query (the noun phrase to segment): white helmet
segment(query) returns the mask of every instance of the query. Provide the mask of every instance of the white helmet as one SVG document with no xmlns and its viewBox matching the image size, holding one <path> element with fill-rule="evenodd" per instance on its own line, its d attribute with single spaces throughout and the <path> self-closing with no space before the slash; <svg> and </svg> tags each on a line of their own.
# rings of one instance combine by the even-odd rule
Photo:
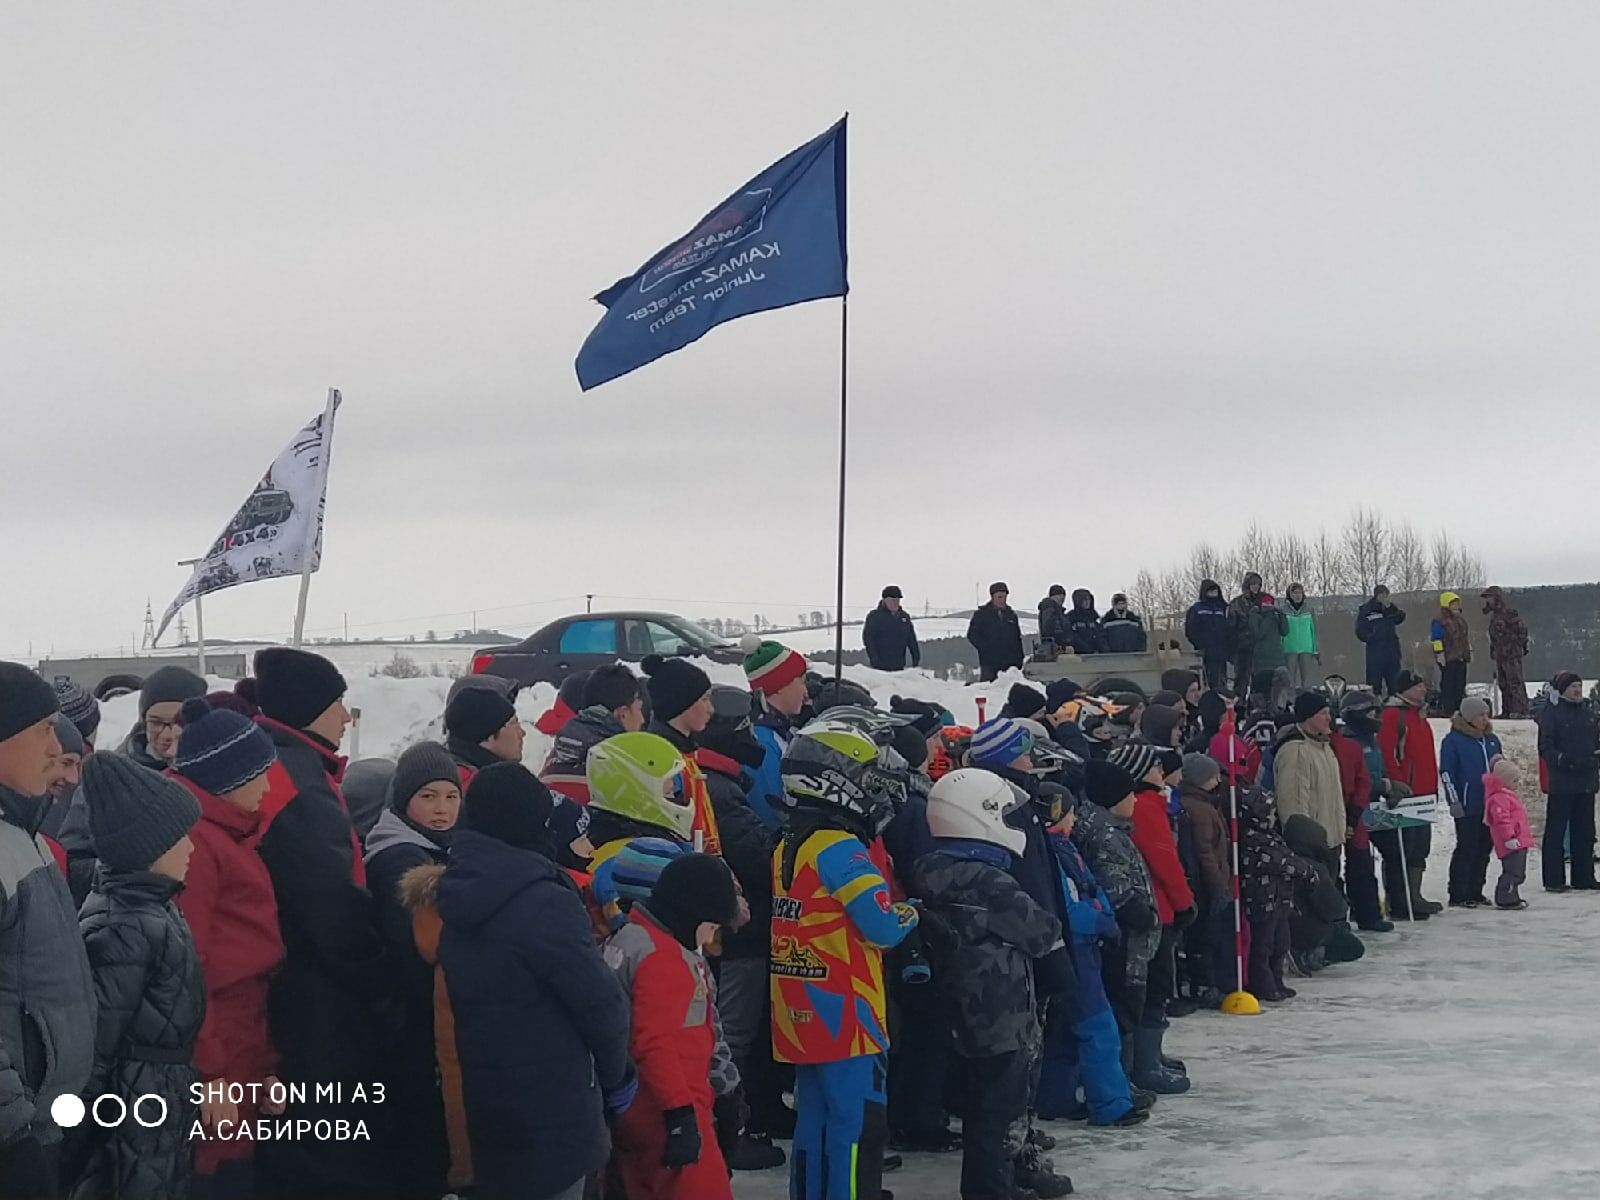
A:
<svg viewBox="0 0 1600 1200">
<path fill-rule="evenodd" d="M 1015 854 L 1022 854 L 1026 847 L 1026 836 L 1022 830 L 1012 828 L 1004 822 L 1007 815 L 1020 809 L 1028 802 L 1027 794 L 1020 788 L 984 769 L 961 768 L 948 773 L 932 786 L 926 802 L 926 813 L 929 830 L 934 837 L 983 841 L 999 846 Z"/>
</svg>

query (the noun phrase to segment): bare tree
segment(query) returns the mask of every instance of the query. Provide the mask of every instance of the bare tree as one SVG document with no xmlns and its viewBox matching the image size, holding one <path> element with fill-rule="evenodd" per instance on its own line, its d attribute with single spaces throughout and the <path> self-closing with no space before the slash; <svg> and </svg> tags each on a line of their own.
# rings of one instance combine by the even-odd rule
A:
<svg viewBox="0 0 1600 1200">
<path fill-rule="evenodd" d="M 1344 591 L 1347 586 L 1346 562 L 1341 543 L 1325 528 L 1320 528 L 1310 548 L 1311 564 L 1306 581 L 1307 586 L 1314 595 L 1331 596 Z"/>
<path fill-rule="evenodd" d="M 1274 564 L 1280 576 L 1276 584 L 1281 593 L 1286 593 L 1291 584 L 1298 583 L 1309 588 L 1308 581 L 1311 576 L 1314 558 L 1311 546 L 1298 534 L 1292 531 L 1285 531 L 1274 538 Z"/>
<path fill-rule="evenodd" d="M 1389 561 L 1389 532 L 1381 516 L 1374 511 L 1363 507 L 1354 510 L 1341 533 L 1341 545 L 1348 573 L 1347 579 L 1352 589 L 1369 595 L 1379 582 L 1383 583 Z"/>
<path fill-rule="evenodd" d="M 1448 530 L 1441 529 L 1435 533 L 1430 543 L 1429 559 L 1430 585 L 1435 590 L 1444 590 L 1451 586 L 1452 578 L 1457 566 L 1457 554 Z"/>
<path fill-rule="evenodd" d="M 1476 553 L 1465 547 L 1461 547 L 1458 551 L 1454 568 L 1454 586 L 1460 589 L 1481 589 L 1487 585 L 1487 572 L 1482 560 Z"/>
<path fill-rule="evenodd" d="M 1272 566 L 1273 536 L 1257 524 L 1253 522 L 1246 530 L 1235 551 L 1234 557 L 1239 579 L 1249 572 L 1261 573 L 1265 584 L 1268 579 L 1268 571 L 1262 568 Z"/>
<path fill-rule="evenodd" d="M 1193 547 L 1187 567 L 1187 576 L 1190 603 L 1198 596 L 1200 583 L 1208 578 L 1222 584 L 1225 564 L 1223 555 L 1207 542 L 1202 542 Z"/>
<path fill-rule="evenodd" d="M 1427 590 L 1430 586 L 1431 578 L 1429 554 L 1422 540 L 1409 523 L 1403 523 L 1389 533 L 1389 579 L 1391 588 L 1406 592 Z"/>
<path fill-rule="evenodd" d="M 1120 589 L 1128 596 L 1129 606 L 1133 611 L 1143 614 L 1151 611 L 1151 606 L 1156 602 L 1158 589 L 1157 583 L 1151 571 L 1142 567 L 1137 574 L 1133 585 Z"/>
</svg>

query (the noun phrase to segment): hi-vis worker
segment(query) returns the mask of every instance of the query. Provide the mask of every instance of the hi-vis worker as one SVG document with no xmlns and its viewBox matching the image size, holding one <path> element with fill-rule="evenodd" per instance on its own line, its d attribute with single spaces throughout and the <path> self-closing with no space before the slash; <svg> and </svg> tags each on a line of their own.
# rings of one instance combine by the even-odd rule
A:
<svg viewBox="0 0 1600 1200">
<path fill-rule="evenodd" d="M 791 1166 L 791 1197 L 797 1200 L 878 1200 L 887 1134 L 885 1086 L 888 1044 L 882 952 L 903 940 L 919 919 L 914 907 L 893 902 L 889 885 L 867 850 L 894 814 L 893 791 L 903 786 L 870 736 L 848 724 L 823 718 L 802 729 L 785 751 L 781 765 L 784 790 L 784 834 L 774 854 L 771 978 L 774 1057 L 796 1066 L 796 1125 Z"/>
</svg>

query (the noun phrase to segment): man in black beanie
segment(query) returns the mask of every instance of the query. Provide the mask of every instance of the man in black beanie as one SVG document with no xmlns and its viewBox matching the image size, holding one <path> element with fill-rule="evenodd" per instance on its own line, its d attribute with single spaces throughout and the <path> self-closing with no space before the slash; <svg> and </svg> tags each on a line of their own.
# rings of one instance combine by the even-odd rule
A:
<svg viewBox="0 0 1600 1200">
<path fill-rule="evenodd" d="M 697 736 L 707 728 L 714 715 L 709 675 L 686 659 L 649 655 L 642 662 L 652 715 L 646 730 L 664 738 L 683 756 L 686 764 L 684 779 L 686 792 L 694 809 L 696 835 L 704 833 L 703 843 L 695 848 L 720 856 L 721 848 L 707 783 L 695 757 L 698 747 Z"/>
<path fill-rule="evenodd" d="M 367 1122 L 372 1141 L 290 1140 L 263 1142 L 256 1150 L 257 1181 L 268 1196 L 343 1195 L 382 1189 L 389 1177 L 388 1127 L 382 1105 L 349 1102 L 356 1084 L 380 1080 L 383 1019 L 378 1012 L 397 986 L 395 965 L 378 930 L 358 841 L 339 785 L 345 765 L 337 750 L 351 718 L 343 702 L 346 681 L 330 661 L 299 649 L 271 647 L 257 652 L 254 660 L 255 696 L 262 712 L 256 719 L 273 741 L 279 760 L 268 770 L 269 790 L 262 802 L 258 851 L 271 876 L 286 954 L 269 993 L 269 1020 L 281 1061 L 278 1075 L 287 1085 L 305 1084 L 309 1102 L 290 1106 L 291 1117 Z M 343 1104 L 315 1101 L 318 1085 L 342 1084 Z"/>
<path fill-rule="evenodd" d="M 477 771 L 502 762 L 521 762 L 526 735 L 511 698 L 495 689 L 486 687 L 463 688 L 449 701 L 444 714 L 446 746 L 460 767 L 463 788 L 468 787 Z"/>
<path fill-rule="evenodd" d="M 58 1191 L 57 1169 L 62 1132 L 51 1116 L 51 1103 L 58 1095 L 80 1095 L 88 1085 L 94 1052 L 96 1001 L 75 907 L 56 861 L 37 831 L 51 802 L 45 791 L 59 747 L 55 731 L 57 698 L 51 686 L 23 664 L 0 661 L 0 985 L 0 1197 L 54 1196 Z M 40 1035 L 56 1048 L 53 1056 L 43 1060 L 36 1055 Z M 23 1032 L 35 1021 L 43 1028 Z"/>
<path fill-rule="evenodd" d="M 180 727 L 178 716 L 184 701 L 193 697 L 206 695 L 207 687 L 205 680 L 195 673 L 177 665 L 168 665 L 155 670 L 144 682 L 139 699 L 139 720 L 118 750 L 148 769 L 160 771 L 167 768 L 176 752 Z"/>
</svg>

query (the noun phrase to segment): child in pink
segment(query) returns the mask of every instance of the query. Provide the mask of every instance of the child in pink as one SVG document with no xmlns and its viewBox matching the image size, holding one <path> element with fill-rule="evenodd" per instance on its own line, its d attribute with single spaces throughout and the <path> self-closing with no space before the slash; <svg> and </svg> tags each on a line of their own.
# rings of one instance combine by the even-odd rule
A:
<svg viewBox="0 0 1600 1200">
<path fill-rule="evenodd" d="M 1511 910 L 1527 908 L 1527 902 L 1521 899 L 1518 890 L 1526 876 L 1526 866 L 1529 850 L 1534 844 L 1532 830 L 1525 808 L 1515 790 L 1520 780 L 1520 770 L 1513 761 L 1501 755 L 1492 759 L 1490 772 L 1483 777 L 1485 801 L 1484 820 L 1490 830 L 1496 855 L 1501 859 L 1502 872 L 1496 886 L 1495 903 L 1497 908 Z"/>
</svg>

